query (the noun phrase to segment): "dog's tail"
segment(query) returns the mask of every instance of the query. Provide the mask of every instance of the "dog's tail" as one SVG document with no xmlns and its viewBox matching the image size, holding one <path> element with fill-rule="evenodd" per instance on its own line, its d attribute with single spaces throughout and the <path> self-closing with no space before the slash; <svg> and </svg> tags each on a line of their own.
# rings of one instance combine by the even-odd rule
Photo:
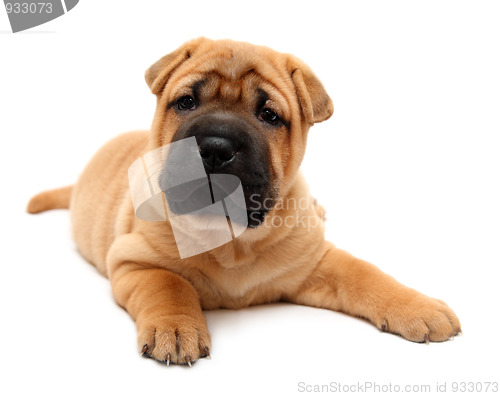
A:
<svg viewBox="0 0 500 396">
<path fill-rule="evenodd" d="M 28 203 L 27 210 L 28 213 L 34 214 L 53 209 L 68 209 L 69 207 L 73 186 L 67 186 L 62 188 L 46 191 L 38 194 L 31 198 L 30 202 Z"/>
</svg>

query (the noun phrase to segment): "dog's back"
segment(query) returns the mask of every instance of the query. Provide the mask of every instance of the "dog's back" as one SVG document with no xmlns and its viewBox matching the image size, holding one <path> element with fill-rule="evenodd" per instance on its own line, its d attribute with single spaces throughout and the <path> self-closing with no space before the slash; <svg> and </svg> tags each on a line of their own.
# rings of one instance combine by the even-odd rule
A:
<svg viewBox="0 0 500 396">
<path fill-rule="evenodd" d="M 79 250 L 86 259 L 97 267 L 102 274 L 107 275 L 105 261 L 107 252 L 116 235 L 115 231 L 116 225 L 114 220 L 123 200 L 129 199 L 128 181 L 127 172 L 130 165 L 140 154 L 147 142 L 147 131 L 139 131 L 122 134 L 105 144 L 94 156 L 86 167 L 75 185 L 40 193 L 31 199 L 27 209 L 29 213 L 38 213 L 53 209 L 70 209 L 73 236 Z"/>
</svg>

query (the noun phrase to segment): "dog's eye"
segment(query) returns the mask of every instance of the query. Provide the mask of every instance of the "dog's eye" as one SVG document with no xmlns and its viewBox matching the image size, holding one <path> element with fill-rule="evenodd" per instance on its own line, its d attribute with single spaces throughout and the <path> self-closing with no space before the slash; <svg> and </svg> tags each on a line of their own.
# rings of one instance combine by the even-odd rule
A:
<svg viewBox="0 0 500 396">
<path fill-rule="evenodd" d="M 275 125 L 280 121 L 280 119 L 278 115 L 273 111 L 268 108 L 264 108 L 261 112 L 258 118 L 270 124 Z"/>
<path fill-rule="evenodd" d="M 194 98 L 188 95 L 180 97 L 177 101 L 177 105 L 179 110 L 190 110 L 195 108 L 195 102 Z"/>
</svg>

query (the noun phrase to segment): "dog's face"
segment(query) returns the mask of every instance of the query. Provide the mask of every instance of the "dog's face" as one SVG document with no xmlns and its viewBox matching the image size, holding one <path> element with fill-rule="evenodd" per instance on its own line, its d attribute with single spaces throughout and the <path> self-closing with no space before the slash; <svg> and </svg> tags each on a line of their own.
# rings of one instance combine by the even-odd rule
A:
<svg viewBox="0 0 500 396">
<path fill-rule="evenodd" d="M 221 173 L 235 175 L 240 179 L 243 188 L 248 216 L 248 227 L 254 228 L 259 226 L 278 198 L 284 195 L 290 187 L 304 154 L 307 131 L 312 124 L 329 118 L 333 111 L 332 102 L 319 81 L 305 64 L 292 56 L 278 53 L 267 48 L 229 41 L 213 41 L 201 38 L 186 44 L 173 53 L 162 58 L 146 72 L 146 80 L 151 89 L 157 96 L 157 105 L 150 143 L 151 149 L 194 136 L 207 174 Z"/>
</svg>

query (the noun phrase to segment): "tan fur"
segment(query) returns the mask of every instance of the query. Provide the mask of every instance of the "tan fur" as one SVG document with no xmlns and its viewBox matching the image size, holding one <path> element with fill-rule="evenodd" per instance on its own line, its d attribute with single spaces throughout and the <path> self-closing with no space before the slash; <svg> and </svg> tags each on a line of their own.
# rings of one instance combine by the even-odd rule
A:
<svg viewBox="0 0 500 396">
<path fill-rule="evenodd" d="M 104 146 L 93 158 L 74 187 L 70 205 L 74 238 L 81 253 L 110 279 L 115 300 L 136 320 L 139 350 L 159 360 L 178 363 L 189 363 L 209 353 L 210 339 L 202 309 L 236 308 L 276 301 L 286 301 L 341 311 L 366 318 L 383 330 L 392 332 L 414 341 L 443 341 L 460 331 L 460 323 L 451 309 L 441 301 L 430 298 L 402 285 L 373 266 L 338 249 L 324 239 L 324 209 L 309 197 L 307 185 L 298 169 L 304 154 L 309 126 L 330 117 L 333 111 L 332 102 L 319 81 L 308 67 L 295 57 L 244 43 L 199 39 L 188 43 L 160 60 L 146 72 L 146 81 L 157 96 L 157 109 L 150 132 L 137 132 L 121 135 Z M 175 112 L 165 110 L 172 100 L 189 92 L 187 87 L 202 76 L 208 80 L 202 92 L 207 111 L 227 109 L 250 119 L 254 115 L 249 111 L 256 87 L 265 87 L 271 94 L 270 106 L 275 106 L 290 122 L 290 132 L 283 127 L 267 137 L 271 150 L 273 181 L 281 200 L 266 217 L 262 227 L 248 230 L 232 242 L 202 254 L 180 260 L 169 222 L 146 222 L 135 217 L 128 189 L 127 169 L 140 154 L 169 143 L 182 120 Z M 28 206 L 31 213 L 65 205 L 70 189 L 37 195 Z M 312 228 L 299 221 L 276 226 L 276 220 L 299 218 L 315 222 Z M 292 207 L 289 202 L 306 202 L 302 207 Z"/>
<path fill-rule="evenodd" d="M 30 201 L 27 208 L 27 212 L 32 214 L 36 214 L 47 210 L 56 209 L 68 209 L 69 207 L 73 186 L 69 186 L 61 188 L 43 192 L 33 197 Z"/>
</svg>

